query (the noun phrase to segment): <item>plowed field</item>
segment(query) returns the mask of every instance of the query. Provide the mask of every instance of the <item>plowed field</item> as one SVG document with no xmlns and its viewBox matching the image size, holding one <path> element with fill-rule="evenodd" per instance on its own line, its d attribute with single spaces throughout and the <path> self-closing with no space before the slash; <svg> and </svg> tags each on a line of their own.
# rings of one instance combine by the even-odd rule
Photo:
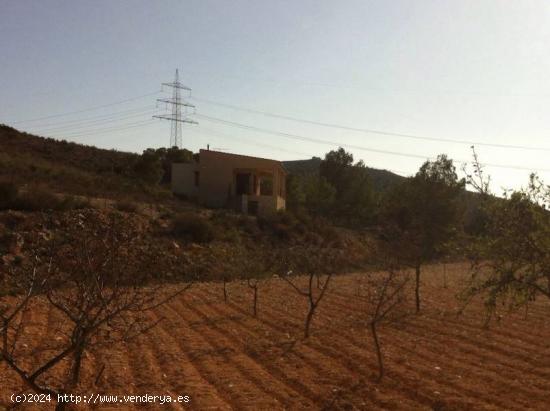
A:
<svg viewBox="0 0 550 411">
<path fill-rule="evenodd" d="M 358 274 L 335 277 L 314 318 L 310 340 L 298 342 L 291 350 L 291 343 L 301 336 L 306 304 L 284 281 L 274 279 L 260 283 L 258 319 L 251 316 L 251 290 L 242 284 L 229 284 L 229 302 L 224 304 L 221 284 L 197 284 L 185 294 L 157 310 L 153 315 L 164 320 L 149 333 L 130 343 L 104 348 L 101 353 L 90 353 L 85 360 L 81 391 L 114 394 L 189 395 L 191 400 L 189 404 L 141 405 L 135 409 L 247 409 L 251 410 L 308 409 L 395 409 L 402 410 L 421 409 L 454 410 L 550 409 L 550 303 L 541 299 L 526 312 L 505 314 L 488 329 L 483 329 L 484 311 L 481 302 L 473 302 L 460 317 L 456 314 L 459 304 L 455 295 L 466 272 L 464 264 L 447 265 L 447 288 L 443 287 L 443 269 L 441 265 L 425 268 L 422 285 L 423 307 L 421 315 L 412 315 L 404 324 L 381 326 L 380 335 L 386 366 L 386 376 L 380 383 L 376 382 L 376 357 L 361 308 L 363 303 L 356 294 Z M 28 312 L 32 328 L 25 333 L 24 339 L 54 337 L 59 314 L 49 309 Z M 9 405 L 9 395 L 22 389 L 17 376 L 0 363 L 0 407 Z M 127 404 L 82 406 L 77 409 L 134 409 Z M 29 351 L 27 361 L 35 361 L 42 353 Z M 18 409 L 53 409 L 53 405 L 33 408 L 27 405 Z M 105 369 L 96 385 L 95 380 L 103 364 Z"/>
</svg>

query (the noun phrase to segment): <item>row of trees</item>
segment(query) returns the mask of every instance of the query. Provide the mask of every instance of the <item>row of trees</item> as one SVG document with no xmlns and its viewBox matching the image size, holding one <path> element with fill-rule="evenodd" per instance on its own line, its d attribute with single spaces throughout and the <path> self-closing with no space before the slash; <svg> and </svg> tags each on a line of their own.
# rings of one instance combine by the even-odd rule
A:
<svg viewBox="0 0 550 411">
<path fill-rule="evenodd" d="M 147 313 L 189 289 L 197 278 L 216 280 L 223 284 L 224 301 L 228 300 L 227 283 L 238 279 L 247 284 L 251 291 L 251 314 L 258 317 L 262 278 L 279 278 L 307 302 L 303 335 L 295 343 L 310 337 L 312 326 L 317 309 L 329 292 L 332 277 L 340 271 L 346 258 L 345 251 L 326 244 L 316 247 L 298 246 L 280 253 L 261 252 L 241 246 L 223 250 L 205 249 L 191 260 L 162 264 L 162 248 L 144 242 L 141 234 L 125 223 L 121 214 L 113 214 L 108 224 L 85 215 L 73 224 L 58 228 L 51 238 L 37 237 L 29 247 L 30 255 L 18 264 L 12 266 L 2 280 L 3 289 L 10 289 L 12 295 L 0 294 L 0 360 L 13 370 L 27 387 L 37 393 L 48 394 L 55 400 L 57 395 L 70 394 L 79 386 L 83 369 L 87 368 L 86 353 L 100 354 L 117 343 L 131 340 L 153 328 L 163 318 L 153 321 Z M 397 275 L 392 270 L 387 278 L 372 277 L 372 290 L 363 296 L 370 305 L 365 312 L 375 339 L 380 365 L 380 378 L 383 374 L 381 351 L 375 328 L 390 316 L 401 299 L 403 285 L 398 287 Z M 31 314 L 39 310 L 58 313 L 55 329 L 48 329 L 48 338 L 40 339 L 31 334 Z M 179 269 L 184 281 L 169 286 L 162 273 Z M 41 352 L 46 354 L 28 361 L 29 352 Z M 94 379 L 98 381 L 105 367 L 101 367 Z M 60 411 L 68 405 L 61 402 L 56 406 Z"/>
<path fill-rule="evenodd" d="M 371 223 L 376 209 L 376 195 L 365 164 L 361 161 L 354 163 L 353 155 L 342 148 L 326 153 L 325 159 L 321 161 L 319 171 L 310 173 L 290 175 L 287 184 L 288 190 L 288 203 L 291 210 L 308 213 L 315 217 L 325 217 L 338 223 L 355 224 L 362 224 Z"/>
<path fill-rule="evenodd" d="M 154 149 L 150 148 L 143 151 L 142 155 L 135 161 L 132 168 L 135 176 L 144 181 L 151 184 L 161 184 L 170 183 L 171 179 L 171 167 L 173 163 L 191 162 L 193 158 L 193 153 L 189 150 L 173 147 L 171 148 L 164 148 Z"/>
<path fill-rule="evenodd" d="M 341 148 L 327 154 L 321 162 L 319 173 L 290 177 L 288 202 L 291 209 L 299 213 L 305 212 L 315 217 L 324 217 L 334 222 L 355 227 L 367 227 L 379 234 L 379 238 L 394 254 L 399 266 L 413 268 L 415 272 L 414 290 L 416 313 L 421 310 L 421 269 L 424 264 L 450 255 L 456 258 L 469 258 L 472 262 L 472 282 L 463 295 L 466 300 L 481 293 L 487 297 L 486 304 L 490 313 L 494 310 L 498 301 L 505 301 L 511 307 L 521 306 L 533 301 L 539 294 L 550 298 L 550 187 L 533 174 L 524 189 L 506 191 L 498 196 L 490 191 L 490 177 L 484 172 L 474 149 L 472 166 L 462 166 L 466 178 L 460 179 L 453 161 L 445 155 L 439 155 L 435 161 L 426 161 L 415 175 L 391 185 L 383 192 L 375 192 L 363 162 L 354 163 L 352 155 Z M 473 193 L 465 190 L 467 186 L 473 189 Z"/>
<path fill-rule="evenodd" d="M 436 160 L 425 162 L 414 177 L 404 179 L 388 187 L 384 192 L 376 192 L 369 177 L 367 169 L 362 161 L 354 163 L 352 155 L 341 148 L 327 154 L 320 164 L 319 173 L 290 177 L 289 186 L 289 208 L 299 213 L 305 212 L 315 217 L 324 217 L 333 222 L 360 228 L 370 227 L 378 232 L 381 240 L 398 254 L 400 265 L 413 267 L 416 273 L 415 280 L 416 311 L 420 311 L 420 288 L 421 266 L 448 252 L 451 241 L 460 232 L 461 208 L 460 200 L 465 191 L 465 179 L 459 179 L 453 161 L 444 155 L 438 156 Z"/>
</svg>

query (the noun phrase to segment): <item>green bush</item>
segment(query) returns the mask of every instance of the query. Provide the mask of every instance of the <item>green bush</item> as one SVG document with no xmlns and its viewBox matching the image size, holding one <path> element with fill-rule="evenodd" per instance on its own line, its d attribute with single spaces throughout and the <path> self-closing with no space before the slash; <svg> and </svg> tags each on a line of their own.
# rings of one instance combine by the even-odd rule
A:
<svg viewBox="0 0 550 411">
<path fill-rule="evenodd" d="M 211 242 L 214 238 L 214 229 L 211 223 L 207 220 L 196 215 L 188 214 L 180 214 L 174 219 L 172 229 L 172 234 L 179 238 L 181 238 L 198 243 L 206 243 Z"/>
</svg>

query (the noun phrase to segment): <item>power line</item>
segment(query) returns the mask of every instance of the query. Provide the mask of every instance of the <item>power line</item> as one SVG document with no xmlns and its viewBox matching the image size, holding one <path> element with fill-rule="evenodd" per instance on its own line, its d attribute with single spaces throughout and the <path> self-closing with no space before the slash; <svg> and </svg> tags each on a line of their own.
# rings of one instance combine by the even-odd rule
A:
<svg viewBox="0 0 550 411">
<path fill-rule="evenodd" d="M 83 132 L 79 132 L 62 135 L 61 134 L 61 138 L 74 138 L 84 136 L 94 135 L 101 134 L 107 132 L 119 131 L 138 127 L 142 127 L 145 125 L 151 125 L 156 123 L 150 119 L 141 121 L 128 123 L 127 124 L 115 127 L 111 127 L 95 129 L 91 130 L 86 130 Z M 47 137 L 57 138 L 59 137 L 51 135 Z"/>
<path fill-rule="evenodd" d="M 84 122 L 91 120 L 107 118 L 117 115 L 130 113 L 142 111 L 146 109 L 154 109 L 156 106 L 149 105 L 147 106 L 143 106 L 121 111 L 114 112 L 110 113 L 106 113 L 77 119 L 58 121 L 52 123 L 48 122 L 43 124 L 28 126 L 31 128 L 47 127 L 60 125 L 60 126 L 77 123 Z"/>
<path fill-rule="evenodd" d="M 117 133 L 116 137 L 116 142 L 127 141 L 136 139 L 136 129 L 140 130 L 148 128 L 157 124 L 149 119 L 144 121 L 141 123 L 134 123 L 133 125 L 121 127 L 114 130 L 104 131 L 85 133 L 80 134 L 71 136 L 62 136 L 62 138 L 69 139 L 74 139 L 82 137 L 86 137 L 91 136 L 94 141 L 99 141 L 103 140 L 108 139 L 114 143 L 115 142 L 112 138 L 112 133 L 115 132 Z M 123 138 L 120 137 L 120 134 L 126 134 L 131 132 L 130 136 Z"/>
<path fill-rule="evenodd" d="M 550 147 L 538 147 L 519 145 L 514 145 L 494 143 L 489 143 L 467 140 L 440 138 L 426 136 L 413 134 L 392 132 L 374 129 L 353 127 L 331 123 L 327 123 L 309 120 L 286 115 L 279 114 L 218 102 L 193 96 L 191 98 L 197 101 L 217 106 L 264 116 L 319 126 L 349 131 L 364 133 L 419 140 L 471 145 L 493 147 L 499 148 L 516 149 L 539 151 L 550 151 Z"/>
<path fill-rule="evenodd" d="M 147 114 L 151 114 L 156 111 L 153 109 L 149 109 L 145 111 L 143 110 L 139 113 L 130 114 L 125 116 L 116 116 L 109 118 L 93 120 L 88 121 L 78 124 L 55 127 L 51 128 L 41 129 L 37 132 L 43 133 L 60 132 L 67 130 L 67 132 L 72 132 L 81 129 L 85 129 L 91 126 L 108 124 L 109 123 L 115 123 L 120 121 L 134 118 L 138 117 L 142 117 Z"/>
<path fill-rule="evenodd" d="M 265 129 L 240 123 L 200 114 L 194 114 L 198 117 L 211 122 L 223 124 L 243 129 L 265 133 L 280 136 L 286 138 L 334 146 L 340 146 L 345 148 L 378 153 L 411 158 L 415 158 L 425 160 L 430 159 L 430 157 L 414 154 L 386 150 L 376 149 L 369 147 L 347 144 L 340 142 L 319 139 L 283 132 Z M 489 163 L 484 163 L 484 165 L 497 168 L 513 169 L 531 171 L 535 171 L 550 172 L 550 169 L 536 169 L 514 165 L 508 165 Z M 468 163 L 468 160 L 457 159 L 457 161 Z"/>
<path fill-rule="evenodd" d="M 252 140 L 241 138 L 243 137 L 237 137 L 224 133 L 200 126 L 199 128 L 193 130 L 199 132 L 200 135 L 203 130 L 208 134 L 202 134 L 204 138 L 212 136 L 244 142 L 248 144 L 256 146 L 289 153 L 311 157 L 317 157 L 314 154 L 285 149 L 279 146 L 275 146 L 256 142 Z M 401 174 L 410 175 L 415 173 L 413 173 L 401 170 L 391 169 L 384 169 L 382 170 L 390 171 L 397 174 Z"/>
<path fill-rule="evenodd" d="M 66 116 L 91 111 L 124 103 L 133 101 L 158 94 L 161 91 L 157 91 L 153 93 L 149 93 L 119 101 L 106 104 L 98 106 L 91 107 L 81 110 L 63 113 L 42 117 L 31 119 L 15 121 L 10 124 L 18 124 L 23 123 L 32 122 L 54 118 Z"/>
<path fill-rule="evenodd" d="M 243 138 L 241 137 L 237 137 L 208 128 L 201 125 L 197 130 L 198 132 L 205 131 L 209 135 L 216 136 L 227 139 L 239 141 L 243 142 L 260 147 L 267 148 L 275 150 L 292 154 L 302 155 L 311 157 L 315 156 L 310 153 L 306 153 L 287 149 L 280 146 L 275 146 L 267 144 L 259 143 L 252 140 Z"/>
</svg>

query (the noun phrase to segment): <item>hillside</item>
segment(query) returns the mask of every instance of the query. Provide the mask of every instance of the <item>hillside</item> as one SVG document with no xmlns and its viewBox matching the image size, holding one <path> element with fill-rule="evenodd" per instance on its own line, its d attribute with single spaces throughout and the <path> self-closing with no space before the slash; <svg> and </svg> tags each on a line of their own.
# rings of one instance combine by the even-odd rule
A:
<svg viewBox="0 0 550 411">
<path fill-rule="evenodd" d="M 278 215 L 271 218 L 255 219 L 224 210 L 209 210 L 175 197 L 165 185 L 139 178 L 135 166 L 146 156 L 104 149 L 32 135 L 0 124 L 0 232 L 7 233 L 0 236 L 0 260 L 11 261 L 25 256 L 24 246 L 29 244 L 30 238 L 43 235 L 42 229 L 54 230 L 73 226 L 76 216 L 81 216 L 99 226 L 105 225 L 112 215 L 124 216 L 130 226 L 148 227 L 141 232 L 149 245 L 164 243 L 166 250 L 187 250 L 194 256 L 198 251 L 190 245 L 199 244 L 209 251 L 234 250 L 240 243 L 258 251 L 303 244 L 313 245 L 332 244 L 345 248 L 359 248 L 357 233 L 308 220 L 303 221 L 291 215 Z M 51 226 L 52 219 L 58 223 Z"/>
<path fill-rule="evenodd" d="M 137 180 L 133 174 L 133 167 L 140 157 L 138 154 L 104 149 L 56 139 L 37 136 L 0 124 L 0 176 L 22 186 L 30 184 L 43 185 L 57 192 L 80 195 L 118 198 L 121 193 L 145 200 L 147 196 L 161 192 L 165 196 L 169 194 L 158 187 L 151 186 Z M 375 190 L 382 191 L 389 186 L 402 181 L 402 177 L 389 171 L 367 167 L 367 171 L 373 183 Z M 318 173 L 321 159 L 317 157 L 309 159 L 282 162 L 286 169 L 292 174 Z"/>
<path fill-rule="evenodd" d="M 366 169 L 376 191 L 383 191 L 390 186 L 398 183 L 404 180 L 405 178 L 390 171 L 368 167 Z M 290 174 L 315 174 L 319 172 L 320 165 L 322 160 L 318 157 L 313 157 L 313 158 L 306 160 L 283 161 L 283 164 Z"/>
<path fill-rule="evenodd" d="M 148 186 L 132 177 L 132 169 L 135 163 L 140 158 L 138 154 L 108 150 L 50 138 L 46 138 L 22 132 L 5 125 L 0 125 L 0 178 L 8 180 L 20 186 L 35 185 L 45 186 L 56 192 L 81 195 L 119 198 L 121 194 L 143 199 L 148 195 L 159 192 L 159 188 Z"/>
</svg>

